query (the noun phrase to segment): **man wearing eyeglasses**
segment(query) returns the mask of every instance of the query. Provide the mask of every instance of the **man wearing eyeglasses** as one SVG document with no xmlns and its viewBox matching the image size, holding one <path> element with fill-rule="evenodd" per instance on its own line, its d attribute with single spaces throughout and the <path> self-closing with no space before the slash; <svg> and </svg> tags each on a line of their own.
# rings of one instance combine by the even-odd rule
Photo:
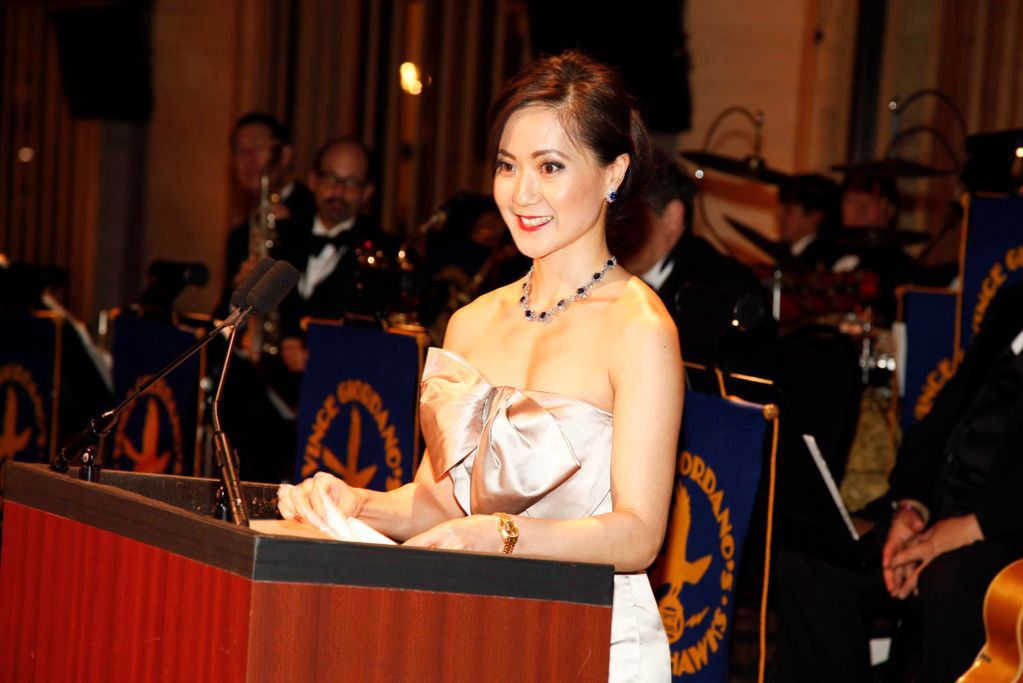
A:
<svg viewBox="0 0 1023 683">
<path fill-rule="evenodd" d="M 282 359 L 291 371 L 304 371 L 306 355 L 297 324 L 303 317 L 338 319 L 355 308 L 364 313 L 374 313 L 372 302 L 378 298 L 363 271 L 385 266 L 394 258 L 395 240 L 384 233 L 366 213 L 375 190 L 372 159 L 368 149 L 355 138 L 343 137 L 326 141 L 316 153 L 307 181 L 315 199 L 317 210 L 303 252 L 293 259 L 302 274 L 298 287 L 285 303 L 282 312 L 287 335 L 281 346 Z M 364 305 L 369 298 L 368 311 Z"/>
<path fill-rule="evenodd" d="M 313 196 L 305 185 L 291 177 L 293 153 L 290 132 L 287 126 L 271 115 L 263 112 L 249 112 L 238 119 L 231 133 L 232 162 L 236 184 L 244 197 L 246 213 L 243 221 L 231 229 L 226 248 L 224 291 L 218 313 L 226 313 L 231 292 L 245 278 L 256 259 L 249 254 L 249 212 L 259 201 L 261 175 L 266 172 L 270 180 L 271 200 L 274 205 L 278 242 L 271 251 L 271 256 L 278 257 L 294 243 L 303 241 L 308 234 L 316 207 Z"/>
</svg>

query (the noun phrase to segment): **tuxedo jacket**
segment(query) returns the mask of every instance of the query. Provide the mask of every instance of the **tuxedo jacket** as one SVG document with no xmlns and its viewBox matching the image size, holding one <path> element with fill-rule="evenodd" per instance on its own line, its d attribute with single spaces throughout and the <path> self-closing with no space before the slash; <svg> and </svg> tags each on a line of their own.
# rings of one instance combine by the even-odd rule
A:
<svg viewBox="0 0 1023 683">
<path fill-rule="evenodd" d="M 337 320 L 353 309 L 369 314 L 378 313 L 396 297 L 397 280 L 393 269 L 369 269 L 359 266 L 357 250 L 379 249 L 384 252 L 386 260 L 393 264 L 398 250 L 398 240 L 384 232 L 370 219 L 360 216 L 352 227 L 341 235 L 339 247 L 344 252 L 328 276 L 317 284 L 308 298 L 302 297 L 297 288 L 290 293 L 281 306 L 281 319 L 285 336 L 303 336 L 299 326 L 303 317 Z M 313 251 L 317 249 L 310 224 L 303 240 L 293 245 L 281 256 L 295 265 L 299 272 L 304 274 Z"/>
<path fill-rule="evenodd" d="M 700 364 L 724 366 L 724 370 L 768 378 L 774 375 L 772 358 L 776 329 L 763 288 L 753 271 L 747 267 L 721 254 L 704 239 L 690 235 L 683 235 L 668 257 L 674 263 L 672 271 L 657 292 L 674 320 L 678 329 L 683 358 Z M 739 295 L 751 295 L 765 307 L 765 316 L 759 328 L 741 334 L 730 327 L 731 304 Z"/>
<path fill-rule="evenodd" d="M 316 213 L 316 207 L 313 195 L 305 185 L 296 181 L 290 194 L 283 202 L 290 212 L 289 219 L 277 221 L 278 242 L 270 255 L 275 258 L 280 258 L 296 249 L 298 244 L 302 243 L 311 232 L 313 220 Z M 249 257 L 249 222 L 247 219 L 232 228 L 229 233 L 225 252 L 224 287 L 217 313 L 226 313 L 234 286 L 233 282 L 243 263 Z"/>
</svg>

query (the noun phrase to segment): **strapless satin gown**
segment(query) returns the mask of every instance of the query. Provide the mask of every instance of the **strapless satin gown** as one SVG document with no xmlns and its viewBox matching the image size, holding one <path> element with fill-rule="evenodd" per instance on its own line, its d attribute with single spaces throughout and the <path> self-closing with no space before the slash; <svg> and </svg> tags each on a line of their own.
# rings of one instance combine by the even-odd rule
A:
<svg viewBox="0 0 1023 683">
<path fill-rule="evenodd" d="M 450 474 L 458 504 L 468 514 L 507 513 L 531 517 L 571 519 L 611 512 L 610 471 L 612 440 L 612 414 L 584 401 L 551 393 L 491 385 L 468 361 L 450 350 L 430 348 L 424 369 L 420 405 L 422 428 L 434 472 Z M 651 682 L 671 680 L 668 644 L 646 573 L 615 574 L 609 680 Z"/>
</svg>

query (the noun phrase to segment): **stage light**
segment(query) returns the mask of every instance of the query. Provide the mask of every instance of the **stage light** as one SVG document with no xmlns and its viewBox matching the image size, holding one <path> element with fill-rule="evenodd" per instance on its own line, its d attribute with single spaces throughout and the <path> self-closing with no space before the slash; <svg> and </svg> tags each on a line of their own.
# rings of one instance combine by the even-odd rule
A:
<svg viewBox="0 0 1023 683">
<path fill-rule="evenodd" d="M 401 64 L 399 68 L 401 88 L 406 92 L 413 95 L 419 95 L 422 91 L 423 87 L 418 67 L 413 62 L 405 62 Z"/>
</svg>

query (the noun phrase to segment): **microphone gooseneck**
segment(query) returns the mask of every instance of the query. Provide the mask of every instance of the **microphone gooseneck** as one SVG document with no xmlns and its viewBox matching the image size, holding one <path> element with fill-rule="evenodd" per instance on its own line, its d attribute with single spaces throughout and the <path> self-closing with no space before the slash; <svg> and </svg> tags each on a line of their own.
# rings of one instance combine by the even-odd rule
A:
<svg viewBox="0 0 1023 683">
<path fill-rule="evenodd" d="M 227 351 L 212 406 L 212 419 L 214 428 L 213 441 L 214 454 L 221 476 L 232 521 L 238 526 L 248 526 L 248 509 L 241 492 L 238 474 L 239 465 L 236 453 L 232 447 L 220 421 L 219 408 L 224 385 L 238 329 L 236 324 L 232 328 Z M 244 300 L 245 311 L 265 314 L 272 312 L 299 280 L 299 273 L 294 267 L 283 261 L 274 262 L 270 259 L 263 259 L 255 266 L 262 270 L 261 277 L 243 293 L 241 286 L 232 298 L 232 302 Z"/>
<path fill-rule="evenodd" d="M 50 463 L 52 470 L 66 472 L 77 458 L 81 458 L 84 465 L 79 476 L 90 481 L 98 477 L 99 468 L 96 447 L 112 430 L 120 414 L 140 396 L 206 345 L 223 330 L 229 327 L 234 329 L 248 318 L 254 310 L 252 305 L 243 303 L 251 296 L 253 290 L 270 272 L 274 264 L 273 259 L 264 259 L 256 264 L 253 270 L 232 296 L 232 302 L 239 301 L 244 302 L 222 322 L 140 386 L 116 406 L 91 419 L 85 428 L 65 442 Z M 277 275 L 273 284 L 267 287 L 275 294 L 283 285 L 277 281 L 283 276 Z M 260 295 L 257 302 L 264 305 L 266 295 Z M 287 293 L 286 289 L 280 298 Z"/>
</svg>

